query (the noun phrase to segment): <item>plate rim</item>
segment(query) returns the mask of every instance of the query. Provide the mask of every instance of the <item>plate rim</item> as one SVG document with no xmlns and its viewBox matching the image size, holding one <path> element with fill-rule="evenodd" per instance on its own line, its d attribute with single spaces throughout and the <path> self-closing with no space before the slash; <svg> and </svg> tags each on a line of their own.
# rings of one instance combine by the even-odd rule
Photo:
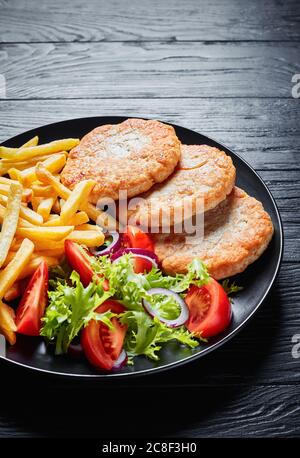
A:
<svg viewBox="0 0 300 458">
<path fill-rule="evenodd" d="M 40 373 L 46 374 L 53 377 L 77 380 L 95 380 L 107 381 L 115 379 L 133 378 L 156 374 L 175 368 L 180 367 L 204 356 L 216 350 L 225 344 L 237 335 L 247 324 L 253 317 L 266 299 L 274 285 L 280 269 L 283 257 L 284 241 L 284 235 L 282 219 L 276 202 L 270 190 L 267 185 L 258 173 L 246 160 L 223 143 L 207 135 L 180 125 L 165 121 L 159 121 L 170 125 L 177 129 L 184 129 L 199 135 L 220 146 L 247 166 L 260 182 L 266 191 L 274 208 L 278 224 L 279 242 L 279 250 L 275 270 L 266 290 L 263 295 L 249 315 L 234 329 L 230 333 L 208 347 L 203 349 L 200 353 L 196 353 L 185 357 L 178 361 L 171 362 L 160 367 L 155 367 L 132 372 L 121 373 L 95 374 L 79 374 L 53 371 L 46 369 L 33 366 L 17 361 L 8 358 L 0 354 L 0 360 L 10 365 L 20 367 L 29 372 Z M 97 116 L 73 118 L 39 126 L 16 135 L 2 142 L 1 145 L 5 145 L 18 137 L 18 136 L 28 134 L 42 128 L 49 128 L 66 122 L 90 120 L 109 118 L 122 122 L 121 119 L 125 119 L 132 118 L 149 120 L 157 118 L 150 118 L 138 116 L 132 116 L 128 117 L 124 116 L 113 115 L 111 116 Z"/>
</svg>

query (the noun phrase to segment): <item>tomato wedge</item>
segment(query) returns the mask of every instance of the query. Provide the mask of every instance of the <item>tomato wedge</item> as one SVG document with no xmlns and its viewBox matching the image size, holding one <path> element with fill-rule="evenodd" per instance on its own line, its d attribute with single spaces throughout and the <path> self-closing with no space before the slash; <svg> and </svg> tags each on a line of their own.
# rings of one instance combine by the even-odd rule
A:
<svg viewBox="0 0 300 458">
<path fill-rule="evenodd" d="M 84 287 L 88 286 L 88 285 L 92 280 L 94 272 L 88 259 L 88 251 L 86 256 L 82 253 L 76 243 L 70 240 L 65 240 L 64 246 L 65 248 L 65 253 L 67 260 L 70 265 L 79 275 L 82 283 Z"/>
<path fill-rule="evenodd" d="M 127 247 L 135 248 L 139 248 L 147 250 L 154 252 L 154 244 L 149 235 L 147 234 L 137 227 L 128 225 L 123 235 L 123 239 L 124 243 Z"/>
<path fill-rule="evenodd" d="M 91 320 L 81 333 L 81 344 L 85 355 L 89 362 L 97 369 L 103 369 L 108 371 L 112 369 L 115 361 L 117 360 L 121 352 L 127 328 L 127 326 L 121 324 L 115 316 L 111 320 L 114 327 L 111 331 L 108 326 L 101 322 L 95 320 Z M 121 313 L 125 311 L 125 309 L 122 304 L 114 300 L 107 300 L 95 310 L 99 313 L 103 313 L 109 310 L 114 313 Z"/>
<path fill-rule="evenodd" d="M 133 261 L 134 263 L 134 272 L 137 273 L 141 273 L 150 272 L 153 267 L 153 265 L 150 259 L 149 260 L 144 257 L 140 256 L 136 255 L 138 256 L 135 256 Z"/>
<path fill-rule="evenodd" d="M 38 336 L 41 328 L 41 320 L 48 302 L 48 268 L 46 262 L 42 261 L 30 280 L 24 292 L 16 312 L 16 320 L 17 332 L 31 336 Z"/>
<path fill-rule="evenodd" d="M 191 286 L 185 298 L 185 301 L 188 306 L 190 314 L 189 319 L 186 326 L 189 331 L 206 338 L 214 336 L 222 332 L 229 324 L 231 320 L 231 305 L 227 295 L 221 285 L 216 280 L 212 279 L 207 285 L 201 287 Z"/>
<path fill-rule="evenodd" d="M 79 274 L 81 282 L 85 288 L 92 281 L 94 274 L 94 272 L 92 268 L 88 258 L 91 254 L 86 250 L 86 256 L 83 254 L 76 243 L 70 240 L 65 240 L 64 246 L 65 248 L 65 254 L 68 262 L 73 269 Z M 106 292 L 109 288 L 108 280 L 105 280 L 103 284 L 103 288 Z"/>
</svg>

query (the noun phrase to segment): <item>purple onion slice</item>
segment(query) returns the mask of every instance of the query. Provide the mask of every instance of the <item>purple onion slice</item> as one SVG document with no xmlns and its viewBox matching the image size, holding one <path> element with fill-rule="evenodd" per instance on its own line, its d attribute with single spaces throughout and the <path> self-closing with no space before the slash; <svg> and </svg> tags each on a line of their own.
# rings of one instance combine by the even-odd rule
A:
<svg viewBox="0 0 300 458">
<path fill-rule="evenodd" d="M 157 317 L 160 321 L 164 323 L 170 327 L 178 327 L 186 323 L 189 318 L 189 311 L 188 307 L 183 299 L 176 293 L 168 289 L 162 288 L 152 288 L 147 291 L 147 294 L 152 295 L 157 295 L 172 296 L 177 303 L 180 309 L 179 315 L 176 319 L 170 320 L 160 316 L 158 311 L 155 310 L 149 302 L 143 299 L 143 305 L 146 311 L 153 317 Z"/>
<path fill-rule="evenodd" d="M 118 369 L 122 367 L 126 364 L 128 357 L 127 359 L 127 354 L 125 350 L 123 348 L 119 356 L 116 361 L 115 361 L 113 365 L 113 369 Z"/>
<path fill-rule="evenodd" d="M 145 256 L 154 260 L 157 265 L 158 263 L 158 259 L 157 255 L 153 252 L 152 251 L 140 248 L 132 248 L 126 247 L 128 248 L 122 248 L 112 254 L 111 259 L 113 261 L 122 256 L 125 254 L 131 253 L 134 255 L 138 255 Z"/>
<path fill-rule="evenodd" d="M 108 232 L 106 233 L 105 234 L 105 239 L 108 239 L 110 236 L 112 239 L 112 241 L 109 246 L 101 250 L 101 246 L 99 249 L 95 248 L 90 248 L 91 253 L 95 256 L 98 256 L 109 255 L 119 250 L 121 243 L 120 236 L 118 232 Z"/>
</svg>

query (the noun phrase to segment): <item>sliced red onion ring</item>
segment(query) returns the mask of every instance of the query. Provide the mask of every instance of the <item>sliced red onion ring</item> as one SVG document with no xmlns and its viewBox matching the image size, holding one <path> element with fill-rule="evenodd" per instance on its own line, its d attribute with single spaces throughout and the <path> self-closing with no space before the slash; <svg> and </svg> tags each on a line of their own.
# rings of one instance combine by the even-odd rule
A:
<svg viewBox="0 0 300 458">
<path fill-rule="evenodd" d="M 149 250 L 138 248 L 132 248 L 126 247 L 128 248 L 122 248 L 117 251 L 111 256 L 111 260 L 113 261 L 125 254 L 130 253 L 134 255 L 138 255 L 145 256 L 154 260 L 157 265 L 158 263 L 158 259 L 157 255 L 153 252 Z"/>
<path fill-rule="evenodd" d="M 119 250 L 121 243 L 120 236 L 118 232 L 106 232 L 105 235 L 105 239 L 112 237 L 112 241 L 111 243 L 108 247 L 101 250 L 101 246 L 99 249 L 95 248 L 90 248 L 91 253 L 95 256 L 99 256 L 108 255 L 118 250 Z"/>
<path fill-rule="evenodd" d="M 144 271 L 149 272 L 152 270 L 153 266 L 157 268 L 157 264 L 156 261 L 148 256 L 137 254 L 133 254 L 133 258 L 141 258 L 146 261 L 146 265 L 143 271 L 136 270 L 136 268 L 134 269 L 135 271 L 135 273 L 144 273 Z M 115 263 L 119 262 L 121 258 L 122 255 L 121 254 L 118 258 L 113 260 L 112 262 Z"/>
<path fill-rule="evenodd" d="M 127 354 L 125 350 L 123 348 L 119 356 L 116 361 L 115 361 L 113 365 L 113 369 L 118 369 L 122 367 L 126 364 L 127 360 Z"/>
<path fill-rule="evenodd" d="M 170 290 L 163 288 L 152 288 L 146 292 L 151 295 L 157 295 L 159 294 L 167 296 L 172 296 L 175 300 L 180 308 L 180 313 L 177 318 L 173 320 L 169 320 L 161 317 L 157 311 L 153 309 L 151 304 L 147 301 L 143 299 L 143 305 L 146 310 L 152 317 L 156 316 L 160 321 L 164 323 L 170 327 L 178 327 L 186 323 L 189 318 L 189 310 L 184 300 L 176 293 Z"/>
</svg>

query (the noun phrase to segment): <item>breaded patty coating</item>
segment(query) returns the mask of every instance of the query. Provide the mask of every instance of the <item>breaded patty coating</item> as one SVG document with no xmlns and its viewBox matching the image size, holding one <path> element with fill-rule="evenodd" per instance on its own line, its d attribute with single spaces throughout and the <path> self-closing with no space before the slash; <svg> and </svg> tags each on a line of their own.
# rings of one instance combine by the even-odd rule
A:
<svg viewBox="0 0 300 458">
<path fill-rule="evenodd" d="M 148 190 L 156 183 L 162 182 L 173 172 L 180 158 L 180 144 L 173 127 L 155 120 L 147 120 L 131 118 L 119 124 L 113 125 L 104 125 L 96 128 L 82 138 L 80 144 L 71 151 L 61 177 L 63 184 L 72 189 L 77 183 L 85 179 L 92 179 L 97 182 L 90 196 L 90 201 L 96 204 L 99 198 L 107 197 L 115 200 L 119 199 L 119 190 L 127 191 L 128 197 L 132 197 Z"/>
<path fill-rule="evenodd" d="M 133 209 L 128 212 L 130 218 L 135 219 L 136 223 L 148 228 L 157 226 L 161 227 L 168 224 L 173 225 L 195 214 L 210 210 L 218 205 L 231 191 L 235 183 L 236 172 L 231 158 L 224 152 L 216 148 L 205 145 L 181 145 L 181 159 L 173 174 L 164 182 L 153 186 L 150 191 L 141 196 L 144 200 Z"/>
<path fill-rule="evenodd" d="M 204 238 L 188 237 L 184 234 L 153 234 L 155 245 L 155 251 L 162 265 L 162 269 L 168 274 L 185 273 L 190 262 L 197 257 L 205 262 L 211 275 L 216 279 L 222 279 L 242 272 L 252 263 L 257 260 L 267 247 L 272 237 L 273 231 L 273 225 L 270 217 L 263 207 L 261 203 L 237 187 L 234 187 L 230 195 L 214 209 L 207 212 L 204 216 Z"/>
</svg>

